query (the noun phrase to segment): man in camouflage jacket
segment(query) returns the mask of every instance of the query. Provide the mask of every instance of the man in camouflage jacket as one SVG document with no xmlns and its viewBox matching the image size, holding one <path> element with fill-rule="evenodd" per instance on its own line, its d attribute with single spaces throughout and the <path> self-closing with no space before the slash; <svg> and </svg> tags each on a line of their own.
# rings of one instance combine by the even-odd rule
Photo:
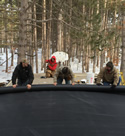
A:
<svg viewBox="0 0 125 136">
<path fill-rule="evenodd" d="M 62 66 L 58 67 L 54 76 L 54 85 L 61 84 L 62 84 L 63 80 L 64 79 L 65 79 L 65 83 L 68 84 L 70 84 L 70 79 L 72 81 L 72 85 L 74 85 L 74 75 L 72 71 L 69 67 L 65 66 Z"/>
</svg>

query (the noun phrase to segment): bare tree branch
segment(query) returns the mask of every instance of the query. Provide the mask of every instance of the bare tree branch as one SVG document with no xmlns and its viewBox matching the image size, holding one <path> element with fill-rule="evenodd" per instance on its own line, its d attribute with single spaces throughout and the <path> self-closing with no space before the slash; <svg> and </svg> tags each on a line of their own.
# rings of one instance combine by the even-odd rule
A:
<svg viewBox="0 0 125 136">
<path fill-rule="evenodd" d="M 31 2 L 27 8 L 26 7 L 25 12 L 32 6 L 35 4 L 36 0 L 33 0 L 33 2 Z"/>
</svg>

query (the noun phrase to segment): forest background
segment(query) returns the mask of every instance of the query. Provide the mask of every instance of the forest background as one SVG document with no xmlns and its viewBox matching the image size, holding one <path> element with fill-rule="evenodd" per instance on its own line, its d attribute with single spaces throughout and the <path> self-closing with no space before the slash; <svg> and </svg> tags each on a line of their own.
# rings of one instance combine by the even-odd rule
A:
<svg viewBox="0 0 125 136">
<path fill-rule="evenodd" d="M 90 68 L 90 61 L 93 65 L 92 72 L 95 73 L 96 67 L 102 68 L 104 63 L 108 60 L 114 61 L 113 62 L 116 67 L 120 64 L 120 71 L 124 73 L 124 79 L 125 77 L 125 0 L 1 0 L 0 3 L 0 53 L 5 52 L 6 56 L 6 66 L 5 71 L 7 74 L 9 67 L 8 60 L 11 59 L 11 66 L 15 65 L 14 64 L 14 55 L 17 54 L 17 63 L 19 63 L 22 58 L 27 57 L 29 61 L 33 68 L 35 67 L 35 73 L 39 73 L 39 67 L 41 70 L 45 70 L 45 60 L 50 58 L 51 54 L 57 51 L 63 51 L 69 54 L 69 60 L 64 63 L 69 66 L 74 60 L 76 57 L 82 64 L 82 72 L 89 72 Z M 39 57 L 38 54 L 38 49 L 41 49 L 41 58 L 41 62 L 40 68 L 38 62 Z M 8 50 L 12 51 L 11 52 L 11 56 L 8 55 Z"/>
</svg>

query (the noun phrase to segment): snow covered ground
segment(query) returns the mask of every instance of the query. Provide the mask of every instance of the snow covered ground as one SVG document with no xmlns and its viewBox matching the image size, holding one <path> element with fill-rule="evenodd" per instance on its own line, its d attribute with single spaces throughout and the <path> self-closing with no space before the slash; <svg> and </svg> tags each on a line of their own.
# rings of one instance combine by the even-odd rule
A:
<svg viewBox="0 0 125 136">
<path fill-rule="evenodd" d="M 0 81 L 1 83 L 5 82 L 6 84 L 7 80 L 10 80 L 11 78 L 12 72 L 14 68 L 15 67 L 10 67 L 11 62 L 9 59 L 9 68 L 8 73 L 5 72 L 6 64 L 5 62 L 1 67 L 0 65 Z M 2 64 L 6 59 L 6 54 L 4 53 L 0 53 L 0 64 Z M 8 56 L 10 57 L 11 55 L 9 52 Z M 14 58 L 14 62 L 16 59 L 17 58 Z"/>
<path fill-rule="evenodd" d="M 1 66 L 0 67 L 0 83 L 4 83 L 2 82 L 7 83 L 8 81 L 6 80 L 11 80 L 12 74 L 14 70 L 15 66 L 16 68 L 17 62 L 17 56 L 18 55 L 14 54 L 14 66 L 11 67 L 11 59 L 9 59 L 8 63 L 9 69 L 7 74 L 5 71 L 6 63 L 5 63 Z M 74 73 L 82 73 L 82 62 L 79 63 L 77 58 L 76 60 L 75 58 L 74 62 L 70 62 L 71 68 L 72 69 Z M 38 54 L 38 58 L 39 58 L 38 62 L 39 68 L 39 73 L 43 73 L 43 71 L 41 71 L 41 49 L 39 49 Z M 4 62 L 6 59 L 6 54 L 4 53 L 0 53 L 0 64 Z M 92 73 L 93 64 L 90 62 L 90 72 L 88 73 Z M 98 74 L 99 73 L 99 69 L 100 68 L 96 67 L 96 72 L 94 73 Z M 11 54 L 10 51 L 8 51 L 8 55 L 10 58 Z M 120 69 L 120 65 L 116 67 L 118 68 L 119 69 Z M 35 69 L 35 65 L 34 68 L 34 74 L 36 70 Z M 106 64 L 105 62 L 104 67 Z"/>
</svg>

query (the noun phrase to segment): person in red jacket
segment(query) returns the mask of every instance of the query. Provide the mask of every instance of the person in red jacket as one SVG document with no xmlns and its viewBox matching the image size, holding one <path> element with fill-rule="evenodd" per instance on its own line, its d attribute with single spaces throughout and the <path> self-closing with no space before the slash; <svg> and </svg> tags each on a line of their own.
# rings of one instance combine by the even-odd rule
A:
<svg viewBox="0 0 125 136">
<path fill-rule="evenodd" d="M 48 78 L 49 77 L 53 77 L 57 66 L 56 59 L 56 57 L 54 56 L 52 56 L 51 59 L 45 61 L 47 64 L 48 62 L 46 73 L 46 77 Z"/>
</svg>

